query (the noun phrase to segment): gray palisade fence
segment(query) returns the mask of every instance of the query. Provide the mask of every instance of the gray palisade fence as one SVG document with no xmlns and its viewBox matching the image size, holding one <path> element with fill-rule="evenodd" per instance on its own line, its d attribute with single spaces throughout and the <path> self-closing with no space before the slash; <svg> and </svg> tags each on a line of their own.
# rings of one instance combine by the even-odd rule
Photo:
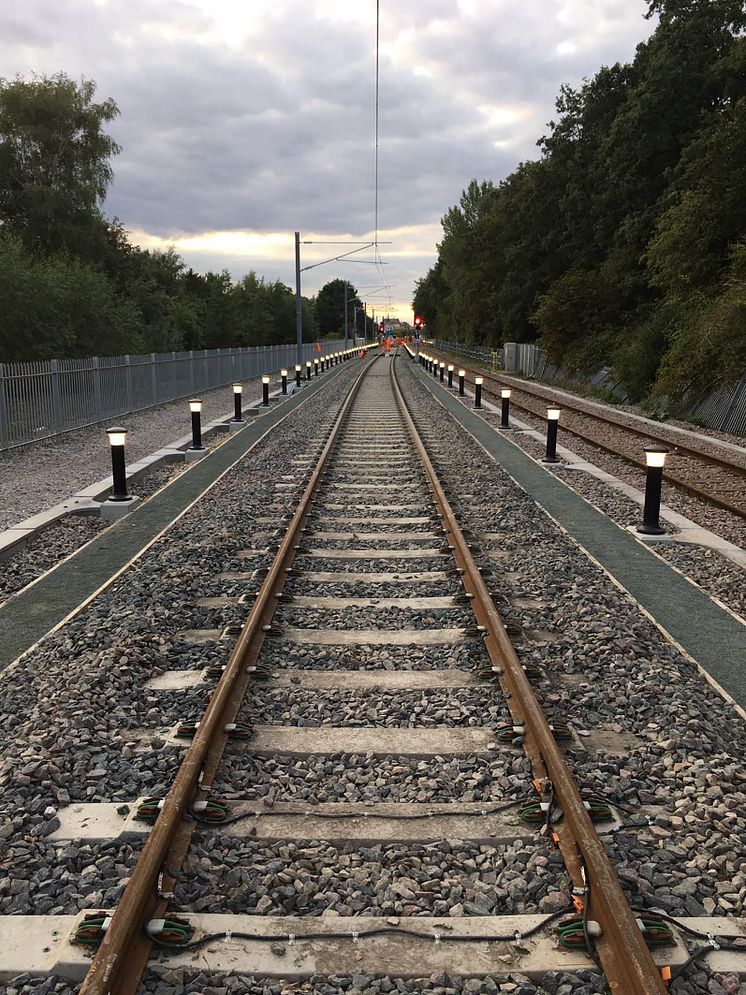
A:
<svg viewBox="0 0 746 995">
<path fill-rule="evenodd" d="M 72 430 L 112 420 L 121 416 L 221 386 L 266 374 L 279 375 L 280 368 L 294 369 L 297 345 L 293 344 L 140 355 L 51 360 L 20 363 L 0 364 L 0 451 L 51 438 Z M 342 339 L 322 341 L 323 353 L 338 351 L 345 347 Z M 315 342 L 303 345 L 303 362 L 318 356 Z"/>
<path fill-rule="evenodd" d="M 626 400 L 618 385 L 611 380 L 609 369 L 602 369 L 592 376 L 570 376 L 558 367 L 550 364 L 541 349 L 530 343 L 505 343 L 504 348 L 492 351 L 446 340 L 435 340 L 436 347 L 483 363 L 495 369 L 502 369 L 506 372 L 517 372 L 541 382 L 556 383 L 571 388 L 574 383 L 580 386 L 606 387 L 622 401 Z M 676 415 L 688 417 L 705 427 L 740 435 L 746 435 L 746 374 L 732 386 L 717 388 L 698 398 L 692 398 L 677 411 Z"/>
</svg>

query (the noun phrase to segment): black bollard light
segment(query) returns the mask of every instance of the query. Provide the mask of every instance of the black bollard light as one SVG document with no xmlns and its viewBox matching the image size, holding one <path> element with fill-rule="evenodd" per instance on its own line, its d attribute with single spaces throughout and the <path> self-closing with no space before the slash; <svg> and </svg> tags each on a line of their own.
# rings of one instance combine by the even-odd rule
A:
<svg viewBox="0 0 746 995">
<path fill-rule="evenodd" d="M 192 399 L 188 402 L 191 414 L 192 434 L 192 446 L 189 448 L 193 451 L 200 451 L 206 448 L 202 445 L 201 426 L 201 417 L 202 401 L 199 399 Z"/>
<path fill-rule="evenodd" d="M 295 368 L 295 377 L 296 387 L 300 388 L 301 384 L 301 365 L 296 363 Z"/>
<path fill-rule="evenodd" d="M 262 381 L 262 403 L 265 407 L 269 405 L 269 393 L 270 377 L 267 375 L 263 375 L 261 379 Z"/>
<path fill-rule="evenodd" d="M 500 427 L 502 430 L 506 430 L 510 428 L 509 421 L 510 399 L 511 395 L 511 388 L 501 388 L 501 422 Z"/>
<path fill-rule="evenodd" d="M 311 374 L 312 364 L 309 360 L 306 363 L 306 380 L 309 381 L 311 380 Z"/>
<path fill-rule="evenodd" d="M 665 530 L 660 525 L 660 510 L 663 470 L 669 449 L 654 443 L 645 447 L 646 461 L 646 479 L 643 518 L 642 524 L 637 527 L 637 532 L 649 535 L 660 535 L 665 534 Z"/>
<path fill-rule="evenodd" d="M 465 384 L 465 369 L 459 369 L 458 374 L 458 392 L 461 397 L 465 396 L 464 384 Z"/>
<path fill-rule="evenodd" d="M 448 376 L 448 387 L 453 389 L 453 381 L 454 365 L 449 363 L 447 368 Z"/>
<path fill-rule="evenodd" d="M 432 362 L 432 370 L 433 376 L 437 379 L 439 372 L 439 365 L 438 360 L 434 358 Z"/>
<path fill-rule="evenodd" d="M 483 377 L 477 376 L 475 379 L 475 393 L 474 408 L 481 408 L 482 389 L 483 381 Z"/>
<path fill-rule="evenodd" d="M 557 434 L 558 423 L 562 409 L 556 406 L 547 406 L 547 431 L 546 454 L 542 461 L 548 463 L 558 463 L 560 461 L 556 454 Z"/>
<path fill-rule="evenodd" d="M 283 395 L 287 395 L 288 370 L 284 368 L 280 370 L 281 380 L 281 392 Z"/>
<path fill-rule="evenodd" d="M 115 501 L 125 501 L 130 499 L 127 490 L 125 452 L 127 429 L 120 427 L 113 427 L 107 430 L 111 451 L 113 486 L 113 492 L 108 500 Z"/>
<path fill-rule="evenodd" d="M 439 366 L 439 378 L 441 383 L 445 382 L 444 381 L 445 373 L 445 363 L 440 361 Z"/>
<path fill-rule="evenodd" d="M 243 421 L 242 416 L 242 399 L 243 385 L 239 383 L 233 383 L 234 405 L 234 414 L 233 423 L 240 423 Z"/>
<path fill-rule="evenodd" d="M 319 372 L 319 361 L 317 357 L 315 360 L 314 358 L 314 376 L 318 378 Z"/>
</svg>

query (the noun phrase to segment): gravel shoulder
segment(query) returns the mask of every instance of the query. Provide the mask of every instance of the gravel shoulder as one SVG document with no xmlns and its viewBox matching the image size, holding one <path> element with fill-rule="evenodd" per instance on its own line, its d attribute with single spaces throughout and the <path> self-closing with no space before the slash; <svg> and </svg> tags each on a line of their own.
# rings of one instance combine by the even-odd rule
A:
<svg viewBox="0 0 746 995">
<path fill-rule="evenodd" d="M 103 424 L 68 433 L 56 439 L 32 444 L 0 455 L 0 531 L 53 506 L 111 472 L 110 455 Z M 121 420 L 128 430 L 127 461 L 133 463 L 189 432 L 191 423 L 187 402 L 183 399 L 125 416 Z M 233 413 L 233 394 L 231 386 L 227 386 L 203 393 L 202 423 Z M 261 394 L 261 380 L 247 381 L 245 392 L 247 402 Z"/>
</svg>

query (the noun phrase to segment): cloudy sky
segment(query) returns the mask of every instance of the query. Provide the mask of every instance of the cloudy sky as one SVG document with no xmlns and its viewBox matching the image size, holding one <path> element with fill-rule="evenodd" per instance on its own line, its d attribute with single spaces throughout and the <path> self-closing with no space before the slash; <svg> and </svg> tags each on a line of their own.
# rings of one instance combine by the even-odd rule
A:
<svg viewBox="0 0 746 995">
<path fill-rule="evenodd" d="M 110 129 L 122 147 L 105 211 L 122 219 L 135 241 L 147 247 L 173 246 L 198 270 L 228 268 L 235 279 L 252 269 L 266 278 L 294 282 L 293 230 L 301 230 L 303 240 L 367 240 L 374 235 L 374 185 L 375 0 L 0 0 L 0 75 L 63 72 L 97 81 L 99 98 L 113 96 L 122 113 Z M 523 159 L 536 156 L 535 142 L 553 116 L 555 95 L 563 81 L 575 85 L 602 65 L 629 59 L 654 25 L 643 19 L 645 0 L 381 0 L 380 54 L 379 237 L 384 268 L 370 266 L 371 250 L 360 253 L 361 263 L 333 263 L 304 273 L 304 293 L 310 294 L 335 276 L 351 279 L 372 307 L 409 318 L 414 281 L 432 265 L 441 231 L 439 221 L 472 177 L 501 180 Z M 346 248 L 303 245 L 303 265 L 310 265 Z"/>
</svg>

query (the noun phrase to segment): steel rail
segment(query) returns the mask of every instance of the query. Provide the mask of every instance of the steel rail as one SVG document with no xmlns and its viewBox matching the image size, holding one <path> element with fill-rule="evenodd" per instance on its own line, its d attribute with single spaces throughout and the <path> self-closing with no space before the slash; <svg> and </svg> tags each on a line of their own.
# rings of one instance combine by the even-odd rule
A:
<svg viewBox="0 0 746 995">
<path fill-rule="evenodd" d="M 472 595 L 471 604 L 478 622 L 485 627 L 485 645 L 493 665 L 501 671 L 500 678 L 511 713 L 525 727 L 524 745 L 538 779 L 550 778 L 554 797 L 565 815 L 558 842 L 575 887 L 589 889 L 583 900 L 587 902 L 588 918 L 601 924 L 601 935 L 595 942 L 610 990 L 616 995 L 665 995 L 667 989 L 649 951 L 611 863 L 591 821 L 573 777 L 567 766 L 532 687 L 524 671 L 419 434 L 397 381 L 392 362 L 391 380 L 400 409 L 426 474 L 431 491 L 448 536 L 454 558 L 466 591 Z"/>
<path fill-rule="evenodd" d="M 311 474 L 281 543 L 230 656 L 224 672 L 211 696 L 194 737 L 186 751 L 173 782 L 80 989 L 79 995 L 123 995 L 136 992 L 153 945 L 144 928 L 152 918 L 163 918 L 171 897 L 170 893 L 197 823 L 189 818 L 189 809 L 200 793 L 206 793 L 227 741 L 224 726 L 236 712 L 250 678 L 246 668 L 257 658 L 265 637 L 264 627 L 273 615 L 290 568 L 298 550 L 298 542 L 314 494 L 324 473 L 330 454 L 360 386 L 376 358 L 365 366 L 351 387 L 327 436 L 317 464 Z"/>
<path fill-rule="evenodd" d="M 557 403 L 575 414 L 580 415 L 640 437 L 664 444 L 691 458 L 706 462 L 742 477 L 746 477 L 746 469 L 724 457 L 706 453 L 653 432 L 633 426 L 601 413 L 590 412 L 569 402 L 563 396 Z M 746 518 L 746 509 L 727 500 L 666 470 L 665 481 L 693 496 L 742 518 Z M 644 461 L 621 451 L 617 448 L 577 429 L 563 425 L 563 431 L 610 454 L 623 459 L 642 470 L 647 469 Z M 513 390 L 521 391 L 537 401 L 550 400 L 550 396 L 530 390 L 522 384 L 517 387 L 512 379 L 509 384 L 490 372 L 477 373 L 471 368 L 464 366 L 468 373 L 485 376 L 485 389 L 488 382 L 497 385 L 505 383 Z M 512 397 L 510 404 L 546 422 L 546 416 Z M 497 396 L 486 388 L 485 393 Z M 545 388 L 550 394 L 552 388 Z"/>
</svg>

